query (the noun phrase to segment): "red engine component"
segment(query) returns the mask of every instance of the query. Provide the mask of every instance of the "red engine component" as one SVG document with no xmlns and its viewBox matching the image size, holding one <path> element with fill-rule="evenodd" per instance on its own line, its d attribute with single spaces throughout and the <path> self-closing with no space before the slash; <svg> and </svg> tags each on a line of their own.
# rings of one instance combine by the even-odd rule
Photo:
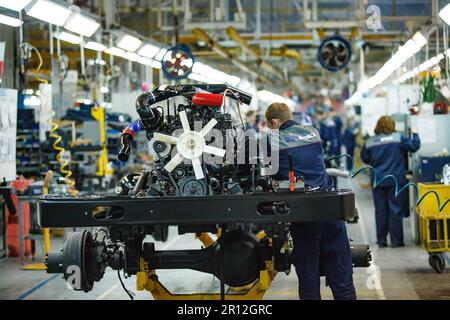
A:
<svg viewBox="0 0 450 320">
<path fill-rule="evenodd" d="M 199 106 L 220 107 L 223 105 L 223 101 L 224 97 L 220 94 L 202 93 L 198 93 L 193 96 L 192 101 L 193 104 Z"/>
</svg>

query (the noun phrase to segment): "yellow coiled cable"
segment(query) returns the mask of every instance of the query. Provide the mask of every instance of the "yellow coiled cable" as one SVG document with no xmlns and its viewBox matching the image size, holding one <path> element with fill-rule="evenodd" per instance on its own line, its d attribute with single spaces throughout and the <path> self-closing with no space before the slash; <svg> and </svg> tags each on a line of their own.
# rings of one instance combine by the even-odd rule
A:
<svg viewBox="0 0 450 320">
<path fill-rule="evenodd" d="M 58 124 L 53 121 L 53 119 L 56 114 L 53 110 L 47 108 L 47 104 L 46 101 L 43 105 L 44 110 L 49 114 L 48 123 L 51 127 L 50 136 L 55 140 L 53 144 L 53 149 L 58 152 L 56 158 L 56 160 L 60 163 L 60 167 L 59 171 L 64 178 L 64 181 L 71 189 L 69 194 L 76 195 L 78 192 L 75 187 L 75 180 L 70 178 L 73 176 L 73 173 L 68 167 L 70 163 L 68 160 L 62 159 L 62 155 L 67 151 L 59 145 L 62 140 L 62 137 L 56 133 L 59 128 Z M 34 47 L 30 48 L 36 53 L 39 59 L 39 64 L 37 68 L 35 77 L 38 82 L 45 84 L 49 83 L 47 80 L 40 78 L 39 74 L 42 68 L 43 64 L 43 60 L 41 55 L 39 51 Z"/>
</svg>

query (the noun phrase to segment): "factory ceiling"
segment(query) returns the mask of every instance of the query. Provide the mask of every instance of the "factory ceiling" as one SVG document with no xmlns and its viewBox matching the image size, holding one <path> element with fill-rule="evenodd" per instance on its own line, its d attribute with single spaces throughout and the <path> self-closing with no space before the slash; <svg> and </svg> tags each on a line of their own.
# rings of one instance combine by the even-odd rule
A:
<svg viewBox="0 0 450 320">
<path fill-rule="evenodd" d="M 365 57 L 365 68 L 368 75 L 374 73 L 399 45 L 403 44 L 418 28 L 425 26 L 431 27 L 436 24 L 436 13 L 445 4 L 436 0 L 286 0 L 168 0 L 119 0 L 115 1 L 95 0 L 76 0 L 70 2 L 84 10 L 102 17 L 104 28 L 122 26 L 135 31 L 145 37 L 154 39 L 169 46 L 178 43 L 188 45 L 196 57 L 216 65 L 219 69 L 241 75 L 242 71 L 217 52 L 224 49 L 229 55 L 252 65 L 263 62 L 268 65 L 267 69 L 289 75 L 290 79 L 301 77 L 317 77 L 330 80 L 330 73 L 321 68 L 317 60 L 317 49 L 325 37 L 338 34 L 350 42 L 353 50 L 353 57 L 348 69 L 358 71 L 360 48 L 364 47 Z M 45 29 L 35 22 L 28 22 L 34 27 L 27 30 L 27 37 L 35 41 L 37 46 L 45 51 L 48 46 L 48 35 Z M 79 48 L 64 43 L 63 50 L 72 59 L 71 63 L 79 63 L 77 56 Z M 219 49 L 213 47 L 195 35 L 195 28 L 199 28 L 215 42 Z M 232 25 L 238 35 L 246 44 L 246 48 L 225 30 Z M 432 33 L 428 49 L 434 53 L 436 41 Z M 341 75 L 332 74 L 335 84 L 342 83 Z"/>
</svg>

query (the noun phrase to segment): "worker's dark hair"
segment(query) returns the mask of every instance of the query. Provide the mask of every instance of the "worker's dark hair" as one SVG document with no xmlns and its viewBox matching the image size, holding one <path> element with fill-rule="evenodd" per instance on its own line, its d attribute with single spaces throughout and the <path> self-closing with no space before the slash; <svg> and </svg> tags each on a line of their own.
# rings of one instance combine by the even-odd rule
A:
<svg viewBox="0 0 450 320">
<path fill-rule="evenodd" d="M 391 134 L 395 132 L 396 130 L 396 126 L 395 122 L 393 118 L 389 116 L 382 116 L 378 121 L 376 127 L 374 131 L 376 135 L 385 134 Z"/>
<path fill-rule="evenodd" d="M 251 117 L 256 114 L 256 111 L 254 110 L 250 110 L 245 114 L 246 118 L 247 118 Z"/>
<path fill-rule="evenodd" d="M 284 122 L 293 118 L 293 116 L 292 112 L 288 106 L 284 103 L 272 103 L 266 111 L 265 116 L 268 122 L 275 119 L 278 119 Z"/>
</svg>

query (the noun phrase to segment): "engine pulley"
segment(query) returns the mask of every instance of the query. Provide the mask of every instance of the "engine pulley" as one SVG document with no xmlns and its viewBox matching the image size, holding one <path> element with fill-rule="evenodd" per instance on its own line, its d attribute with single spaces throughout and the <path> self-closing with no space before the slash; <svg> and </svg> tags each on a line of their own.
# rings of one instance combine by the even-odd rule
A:
<svg viewBox="0 0 450 320">
<path fill-rule="evenodd" d="M 180 189 L 181 196 L 202 196 L 207 194 L 207 188 L 206 183 L 202 180 L 198 180 L 193 176 L 189 176 L 182 178 L 178 183 L 178 185 Z"/>
</svg>

